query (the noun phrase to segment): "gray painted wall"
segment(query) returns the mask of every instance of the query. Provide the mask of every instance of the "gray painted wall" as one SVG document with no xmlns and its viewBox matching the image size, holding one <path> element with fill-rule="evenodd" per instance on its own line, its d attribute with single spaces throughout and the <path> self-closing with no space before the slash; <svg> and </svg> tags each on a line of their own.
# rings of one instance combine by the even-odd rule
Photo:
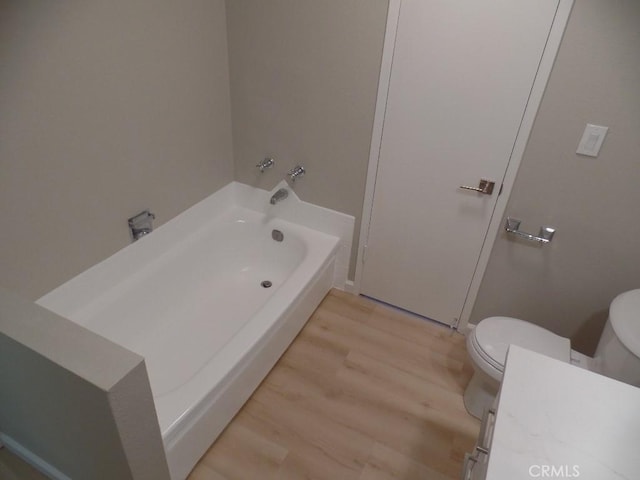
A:
<svg viewBox="0 0 640 480">
<path fill-rule="evenodd" d="M 50 2 L 29 0 L 0 3 L 0 204 L 0 219 L 10 227 L 0 230 L 0 285 L 34 299 L 130 243 L 125 219 L 148 206 L 156 213 L 158 226 L 234 179 L 234 146 L 236 180 L 270 190 L 296 162 L 305 166 L 309 174 L 295 186 L 298 194 L 306 201 L 354 215 L 359 229 L 388 0 L 286 0 L 282 1 L 234 0 L 225 5 L 223 0 L 178 2 L 144 0 L 137 2 Z M 277 158 L 277 167 L 260 176 L 254 165 L 267 154 Z M 229 93 L 229 67 L 234 90 Z M 355 251 L 350 272 L 354 275 Z"/>
<path fill-rule="evenodd" d="M 234 179 L 233 168 L 225 11 L 224 0 L 193 0 L 177 2 L 166 0 L 65 1 L 24 0 L 0 2 L 0 196 L 0 285 L 34 299 L 130 243 L 126 219 L 147 207 L 156 213 L 158 226 Z"/>
<path fill-rule="evenodd" d="M 228 0 L 227 5 L 235 171 L 236 181 L 271 190 L 284 177 L 286 172 L 298 163 L 307 168 L 307 175 L 295 184 L 295 191 L 303 200 L 355 216 L 356 229 L 354 243 L 357 247 L 366 178 L 388 0 L 280 0 L 276 1 L 252 0 Z M 276 158 L 276 166 L 262 174 L 254 167 L 265 155 Z M 355 247 L 351 262 L 350 277 L 355 275 Z"/>
<path fill-rule="evenodd" d="M 611 301 L 618 293 L 640 287 L 640 224 L 637 213 L 640 200 L 640 4 L 635 0 L 604 2 L 600 0 L 576 0 L 506 211 L 507 215 L 522 219 L 522 228 L 536 233 L 541 224 L 556 226 L 557 232 L 552 245 L 539 247 L 499 234 L 488 265 L 471 318 L 473 324 L 490 315 L 514 316 L 533 322 L 572 339 L 574 346 L 588 354 L 594 350 Z M 586 123 L 609 126 L 610 130 L 598 158 L 577 155 L 575 151 Z"/>
<path fill-rule="evenodd" d="M 52 2 L 25 0 L 0 3 L 0 220 L 0 285 L 34 299 L 129 243 L 125 218 L 148 206 L 155 210 L 159 225 L 234 178 L 269 190 L 298 162 L 309 172 L 295 187 L 304 200 L 355 215 L 359 226 L 388 0 L 236 0 L 224 1 Z M 640 35 L 640 4 L 634 0 L 577 0 L 506 213 L 524 219 L 523 228 L 534 231 L 543 223 L 559 228 L 553 244 L 541 249 L 499 235 L 472 316 L 472 322 L 494 314 L 518 316 L 570 337 L 583 352 L 593 348 L 612 298 L 619 292 L 640 286 L 637 240 L 640 230 L 634 214 L 640 202 L 638 155 L 640 148 Z M 599 159 L 577 156 L 574 151 L 586 122 L 608 125 L 611 129 Z M 267 154 L 277 158 L 277 166 L 261 176 L 253 165 Z"/>
</svg>

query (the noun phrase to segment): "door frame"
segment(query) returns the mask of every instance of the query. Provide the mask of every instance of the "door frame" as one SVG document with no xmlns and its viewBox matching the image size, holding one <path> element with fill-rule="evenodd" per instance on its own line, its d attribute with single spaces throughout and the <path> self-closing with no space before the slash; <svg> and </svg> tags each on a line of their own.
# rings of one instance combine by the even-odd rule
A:
<svg viewBox="0 0 640 480">
<path fill-rule="evenodd" d="M 534 121 L 544 93 L 570 14 L 574 0 L 559 0 L 557 8 L 546 44 L 521 122 L 502 183 L 502 190 L 495 206 L 466 298 L 460 314 L 457 330 L 465 332 L 495 240 L 501 229 L 503 217 Z M 355 277 L 352 291 L 358 295 L 361 290 L 365 253 L 370 228 L 376 181 L 393 60 L 394 51 L 402 0 L 389 0 L 387 18 L 372 135 L 361 222 Z"/>
</svg>

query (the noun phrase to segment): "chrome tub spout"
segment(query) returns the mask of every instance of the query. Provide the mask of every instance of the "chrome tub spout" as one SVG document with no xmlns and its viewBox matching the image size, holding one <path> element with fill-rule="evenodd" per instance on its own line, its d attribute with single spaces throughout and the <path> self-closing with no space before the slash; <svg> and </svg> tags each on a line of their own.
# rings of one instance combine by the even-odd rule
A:
<svg viewBox="0 0 640 480">
<path fill-rule="evenodd" d="M 270 200 L 270 204 L 274 205 L 283 200 L 287 198 L 289 193 L 287 189 L 283 188 L 281 188 L 273 194 Z"/>
</svg>

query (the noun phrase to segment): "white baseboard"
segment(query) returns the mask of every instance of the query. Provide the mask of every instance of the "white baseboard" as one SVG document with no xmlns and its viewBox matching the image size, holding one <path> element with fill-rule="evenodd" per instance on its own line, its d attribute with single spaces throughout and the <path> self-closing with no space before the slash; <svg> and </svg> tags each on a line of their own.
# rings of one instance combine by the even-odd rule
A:
<svg viewBox="0 0 640 480">
<path fill-rule="evenodd" d="M 343 291 L 350 293 L 357 295 L 359 295 L 359 292 L 355 285 L 354 281 L 351 280 L 347 280 L 344 285 Z"/>
<path fill-rule="evenodd" d="M 0 432 L 0 445 L 6 447 L 11 452 L 35 468 L 39 471 L 53 480 L 71 480 L 71 478 L 66 475 L 40 457 L 35 454 L 6 434 Z"/>
</svg>

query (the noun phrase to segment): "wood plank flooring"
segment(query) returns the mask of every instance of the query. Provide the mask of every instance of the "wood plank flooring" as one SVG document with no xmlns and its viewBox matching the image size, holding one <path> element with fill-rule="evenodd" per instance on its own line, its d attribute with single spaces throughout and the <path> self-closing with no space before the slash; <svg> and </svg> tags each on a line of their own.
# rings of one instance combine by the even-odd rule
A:
<svg viewBox="0 0 640 480">
<path fill-rule="evenodd" d="M 296 339 L 264 381 L 191 473 L 188 480 L 393 480 L 442 480 L 459 478 L 464 453 L 472 450 L 480 423 L 467 414 L 462 403 L 462 393 L 473 371 L 467 363 L 463 336 L 437 325 L 364 298 L 333 290 L 325 299 Z M 0 478 L 11 480 L 44 479 L 40 474 L 4 449 L 0 449 Z"/>
<path fill-rule="evenodd" d="M 260 386 L 191 473 L 188 480 L 287 480 L 291 479 L 372 480 L 439 480 L 459 478 L 464 453 L 473 449 L 480 423 L 465 412 L 461 395 L 473 371 L 467 362 L 463 336 L 448 329 L 361 297 L 333 290 L 324 300 L 303 330 Z"/>
</svg>

